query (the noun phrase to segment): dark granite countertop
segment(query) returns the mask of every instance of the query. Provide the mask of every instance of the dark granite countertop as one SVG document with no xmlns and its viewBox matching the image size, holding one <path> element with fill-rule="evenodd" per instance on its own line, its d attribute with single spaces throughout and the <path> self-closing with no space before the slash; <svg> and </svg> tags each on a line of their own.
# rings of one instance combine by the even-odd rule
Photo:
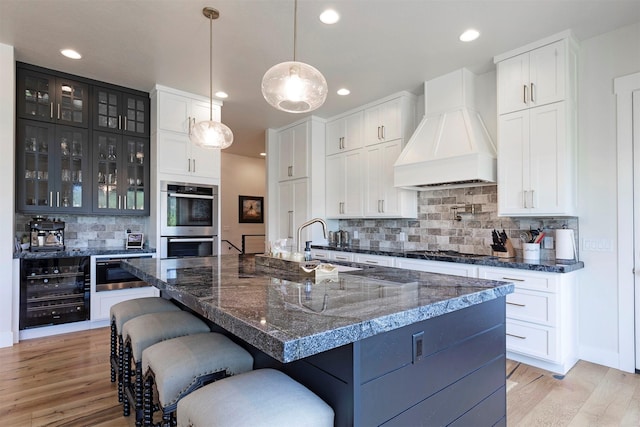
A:
<svg viewBox="0 0 640 427">
<path fill-rule="evenodd" d="M 44 251 L 36 252 L 24 251 L 14 253 L 14 259 L 44 259 L 55 258 L 78 257 L 98 255 L 118 255 L 125 254 L 129 255 L 142 254 L 154 254 L 157 250 L 148 248 L 138 249 L 130 249 L 128 250 L 123 247 L 88 248 L 69 248 L 63 251 Z"/>
<path fill-rule="evenodd" d="M 362 270 L 339 274 L 338 279 L 326 279 L 316 281 L 316 277 L 255 264 L 255 256 L 225 255 L 217 257 L 170 259 L 133 259 L 122 262 L 125 269 L 162 290 L 165 295 L 175 299 L 245 341 L 278 360 L 285 363 L 300 359 L 408 325 L 513 293 L 512 283 L 419 272 L 392 268 L 362 265 Z"/>
<path fill-rule="evenodd" d="M 556 273 L 566 273 L 578 270 L 584 268 L 584 263 L 581 261 L 569 261 L 562 263 L 552 260 L 531 261 L 520 258 L 502 258 L 486 255 L 462 256 L 439 254 L 433 254 L 417 253 L 421 251 L 410 251 L 374 249 L 355 246 L 342 247 L 323 245 L 312 245 L 312 249 L 317 249 L 356 253 L 429 260 L 469 264 L 492 267 L 497 267 L 519 269 L 533 271 Z"/>
</svg>

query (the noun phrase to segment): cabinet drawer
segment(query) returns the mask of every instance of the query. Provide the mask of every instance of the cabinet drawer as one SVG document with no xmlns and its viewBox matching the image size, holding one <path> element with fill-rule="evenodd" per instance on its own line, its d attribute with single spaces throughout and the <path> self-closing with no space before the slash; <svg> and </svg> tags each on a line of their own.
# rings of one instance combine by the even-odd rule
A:
<svg viewBox="0 0 640 427">
<path fill-rule="evenodd" d="M 331 255 L 331 259 L 337 261 L 345 261 L 350 262 L 354 261 L 354 255 L 353 253 L 341 252 L 332 252 Z"/>
<path fill-rule="evenodd" d="M 523 290 L 516 287 L 515 292 L 506 296 L 506 317 L 512 319 L 516 319 L 524 321 L 533 322 L 550 326 L 556 326 L 556 296 L 553 294 L 533 291 Z"/>
<path fill-rule="evenodd" d="M 354 260 L 356 262 L 366 264 L 383 266 L 390 267 L 394 266 L 394 257 L 376 255 L 356 254 Z"/>
<path fill-rule="evenodd" d="M 556 356 L 556 332 L 554 328 L 522 323 L 508 319 L 506 323 L 506 347 L 507 351 L 517 352 L 528 356 L 551 360 L 555 360 Z"/>
<path fill-rule="evenodd" d="M 491 268 L 479 268 L 479 278 L 492 280 L 507 281 L 513 282 L 516 288 L 547 292 L 557 292 L 557 278 L 553 277 L 553 273 L 543 273 L 521 272 L 513 269 Z"/>
<path fill-rule="evenodd" d="M 325 260 L 329 260 L 330 258 L 330 253 L 329 251 L 313 249 L 312 252 L 312 258 L 316 259 Z"/>
</svg>

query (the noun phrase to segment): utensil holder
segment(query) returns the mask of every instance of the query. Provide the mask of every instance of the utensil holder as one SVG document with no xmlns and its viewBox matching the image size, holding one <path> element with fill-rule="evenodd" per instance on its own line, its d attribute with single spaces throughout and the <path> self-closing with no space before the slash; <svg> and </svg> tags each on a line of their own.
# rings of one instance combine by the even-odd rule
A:
<svg viewBox="0 0 640 427">
<path fill-rule="evenodd" d="M 540 260 L 540 243 L 523 243 L 523 260 L 533 260 L 537 261 Z"/>
</svg>

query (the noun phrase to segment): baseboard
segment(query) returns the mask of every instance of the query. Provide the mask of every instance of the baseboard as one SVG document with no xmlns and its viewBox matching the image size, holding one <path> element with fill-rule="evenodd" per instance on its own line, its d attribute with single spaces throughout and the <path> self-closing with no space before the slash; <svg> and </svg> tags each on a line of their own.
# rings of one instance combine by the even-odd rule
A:
<svg viewBox="0 0 640 427">
<path fill-rule="evenodd" d="M 96 321 L 83 321 L 57 325 L 39 327 L 22 330 L 19 333 L 19 339 L 21 340 L 44 337 L 61 334 L 105 327 L 109 326 L 109 319 Z"/>
<path fill-rule="evenodd" d="M 13 346 L 14 342 L 14 335 L 12 331 L 2 331 L 4 332 L 0 332 L 0 348 L 9 347 Z"/>
<path fill-rule="evenodd" d="M 620 369 L 620 355 L 618 352 L 603 350 L 599 348 L 588 346 L 581 345 L 579 348 L 580 359 L 593 363 L 605 366 L 616 369 Z"/>
<path fill-rule="evenodd" d="M 546 361 L 516 353 L 507 351 L 507 358 L 519 362 L 524 363 L 528 365 L 540 368 L 557 374 L 564 375 L 576 364 L 579 359 L 578 358 L 574 358 L 564 361 L 564 363 L 557 363 Z"/>
</svg>

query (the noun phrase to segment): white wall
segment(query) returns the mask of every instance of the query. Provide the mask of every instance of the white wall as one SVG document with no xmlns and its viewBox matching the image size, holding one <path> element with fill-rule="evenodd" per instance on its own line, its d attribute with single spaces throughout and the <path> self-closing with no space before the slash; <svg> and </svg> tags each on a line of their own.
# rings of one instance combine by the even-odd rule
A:
<svg viewBox="0 0 640 427">
<path fill-rule="evenodd" d="M 3 183 L 0 189 L 0 199 L 3 205 L 0 214 L 0 347 L 11 346 L 14 341 L 12 326 L 14 294 L 13 289 L 13 271 L 12 267 L 14 227 L 13 219 L 14 215 L 14 180 L 15 114 L 14 110 L 15 100 L 15 73 L 14 50 L 12 46 L 0 44 L 0 141 L 2 141 L 2 156 L 0 156 L 0 177 Z"/>
<path fill-rule="evenodd" d="M 263 205 L 263 210 L 265 217 L 265 223 L 260 224 L 246 223 L 238 223 L 238 195 L 266 197 L 266 167 L 264 159 L 254 158 L 229 154 L 223 151 L 221 159 L 221 195 L 220 199 L 221 207 L 221 240 L 228 240 L 241 249 L 242 234 L 265 234 L 265 227 L 267 216 Z M 221 254 L 232 253 L 239 253 L 235 250 L 229 250 L 229 245 L 222 242 L 220 250 Z"/>
<path fill-rule="evenodd" d="M 616 241 L 617 233 L 617 197 L 632 197 L 632 195 L 617 195 L 616 164 L 616 101 L 613 91 L 613 78 L 640 71 L 640 22 L 591 39 L 581 41 L 579 77 L 579 105 L 578 114 L 579 142 L 579 221 L 581 242 L 585 239 L 598 239 L 611 243 L 611 251 L 591 251 L 581 248 L 581 259 L 586 264 L 581 274 L 579 289 L 580 332 L 579 338 L 581 359 L 617 368 L 619 359 L 618 332 L 618 289 Z"/>
</svg>

